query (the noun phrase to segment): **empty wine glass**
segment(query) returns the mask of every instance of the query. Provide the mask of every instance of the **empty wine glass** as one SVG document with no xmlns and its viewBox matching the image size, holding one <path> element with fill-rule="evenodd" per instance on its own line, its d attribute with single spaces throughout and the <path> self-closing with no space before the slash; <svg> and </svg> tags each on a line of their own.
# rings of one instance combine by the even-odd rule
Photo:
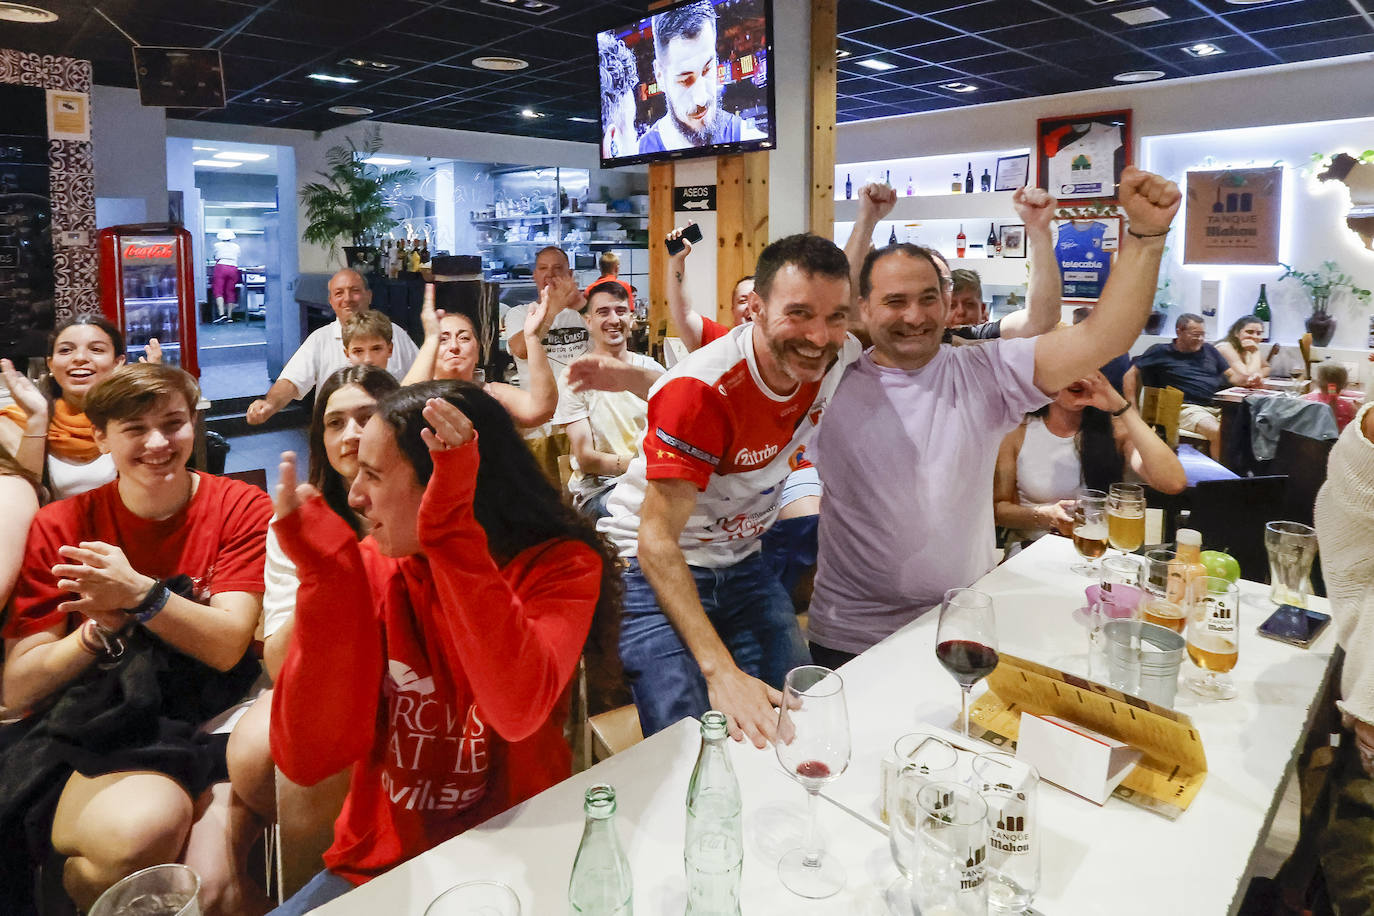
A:
<svg viewBox="0 0 1374 916">
<path fill-rule="evenodd" d="M 939 661 L 960 685 L 962 734 L 967 738 L 969 733 L 968 699 L 972 686 L 995 669 L 998 663 L 996 628 L 991 596 L 969 587 L 947 590 L 941 607 L 936 638 L 936 654 Z"/>
<path fill-rule="evenodd" d="M 844 867 L 832 856 L 826 855 L 817 822 L 817 800 L 821 787 L 844 772 L 849 763 L 851 746 L 850 730 L 842 678 L 830 669 L 814 665 L 794 668 L 786 675 L 774 751 L 784 769 L 803 786 L 808 795 L 808 828 L 804 845 L 785 854 L 779 862 L 779 876 L 784 886 L 800 896 L 816 899 L 832 896 L 845 885 Z"/>
<path fill-rule="evenodd" d="M 988 910 L 988 889 L 986 881 L 987 804 L 973 787 L 953 782 L 934 782 L 922 787 L 917 796 L 922 821 L 916 838 L 912 897 L 924 916 L 985 916 Z"/>
<path fill-rule="evenodd" d="M 914 733 L 898 739 L 894 748 L 898 761 L 899 771 L 893 782 L 886 807 L 888 814 L 890 849 L 894 863 L 906 880 L 912 877 L 913 843 L 922 818 L 916 799 L 920 789 L 929 782 L 956 781 L 958 776 L 958 752 L 950 743 L 936 736 L 923 733 Z"/>
<path fill-rule="evenodd" d="M 1097 561 L 1107 550 L 1108 529 L 1106 515 L 1107 494 L 1099 490 L 1083 489 L 1078 492 L 1074 511 L 1073 542 L 1078 553 L 1086 562 L 1075 563 L 1071 568 L 1076 573 L 1095 577 L 1097 573 Z"/>
</svg>

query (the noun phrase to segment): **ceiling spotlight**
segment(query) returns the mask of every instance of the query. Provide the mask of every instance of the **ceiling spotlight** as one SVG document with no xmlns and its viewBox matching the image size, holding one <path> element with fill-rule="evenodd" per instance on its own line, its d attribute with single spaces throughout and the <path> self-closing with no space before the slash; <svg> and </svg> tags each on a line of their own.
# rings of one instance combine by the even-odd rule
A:
<svg viewBox="0 0 1374 916">
<path fill-rule="evenodd" d="M 374 113 L 373 109 L 361 106 L 345 105 L 339 105 L 337 106 L 331 106 L 328 110 L 333 113 L 341 115 L 360 117 L 370 115 Z"/>
<path fill-rule="evenodd" d="M 960 82 L 949 82 L 951 83 L 940 84 L 940 88 L 959 93 L 965 93 L 977 91 L 978 87 L 976 85 Z"/>
<path fill-rule="evenodd" d="M 1166 75 L 1164 71 L 1158 70 L 1134 70 L 1117 74 L 1112 78 L 1116 81 L 1126 83 L 1132 83 L 1150 81 L 1162 78 Z"/>
<path fill-rule="evenodd" d="M 205 168 L 232 168 L 239 167 L 244 163 L 240 161 L 229 161 L 217 159 L 202 159 L 193 161 L 193 166 Z"/>
<path fill-rule="evenodd" d="M 516 71 L 526 69 L 529 65 L 528 61 L 518 58 L 502 56 L 481 56 L 472 60 L 472 64 L 475 68 L 498 71 Z"/>
<path fill-rule="evenodd" d="M 571 116 L 566 119 L 572 122 L 591 124 L 599 123 L 594 119 L 577 116 Z"/>
<path fill-rule="evenodd" d="M 232 151 L 216 152 L 213 158 L 217 160 L 232 160 L 242 162 L 256 162 L 268 159 L 271 155 L 264 153 L 238 152 Z"/>
<path fill-rule="evenodd" d="M 59 19 L 58 14 L 39 7 L 24 4 L 5 2 L 0 2 L 0 20 L 29 24 L 37 24 L 50 23 Z"/>
<path fill-rule="evenodd" d="M 538 112 L 527 108 L 520 111 L 521 116 L 530 119 L 546 117 L 543 113 Z"/>
<path fill-rule="evenodd" d="M 309 78 L 319 81 L 343 84 L 355 84 L 360 82 L 359 79 L 322 73 L 310 73 Z"/>
<path fill-rule="evenodd" d="M 542 0 L 482 0 L 483 4 L 516 10 L 534 16 L 541 16 L 556 11 L 559 7 L 553 3 Z"/>
<path fill-rule="evenodd" d="M 348 58 L 338 62 L 343 66 L 347 66 L 361 69 L 386 72 L 399 69 L 399 64 L 358 58 Z"/>
<path fill-rule="evenodd" d="M 193 145 L 191 149 L 195 151 L 208 152 L 215 152 L 218 148 L 213 147 Z"/>
<path fill-rule="evenodd" d="M 1188 46 L 1184 46 L 1182 50 L 1191 56 L 1198 58 L 1214 56 L 1225 53 L 1221 47 L 1209 42 L 1199 42 Z"/>
<path fill-rule="evenodd" d="M 390 166 L 409 165 L 412 161 L 407 158 L 401 158 L 373 155 L 359 161 L 368 164 L 382 166 Z"/>
<path fill-rule="evenodd" d="M 836 59 L 843 59 L 847 58 L 851 56 L 851 52 L 847 50 L 840 48 L 836 48 Z"/>
<path fill-rule="evenodd" d="M 875 71 L 884 71 L 897 69 L 897 65 L 881 60 L 874 58 L 870 58 L 865 60 L 857 61 L 858 65 Z"/>
<path fill-rule="evenodd" d="M 281 107 L 299 107 L 302 103 L 298 100 L 292 100 L 282 99 L 271 97 L 262 96 L 251 99 L 251 104 L 256 104 Z"/>
</svg>

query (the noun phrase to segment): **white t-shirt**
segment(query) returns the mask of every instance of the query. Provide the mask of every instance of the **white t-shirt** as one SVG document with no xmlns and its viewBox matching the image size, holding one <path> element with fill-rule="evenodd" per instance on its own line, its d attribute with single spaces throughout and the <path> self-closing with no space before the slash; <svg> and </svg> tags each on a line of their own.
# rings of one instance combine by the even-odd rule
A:
<svg viewBox="0 0 1374 916">
<path fill-rule="evenodd" d="M 810 611 L 810 638 L 820 645 L 845 652 L 864 651 L 943 599 L 946 589 L 969 586 L 997 563 L 993 514 L 993 473 L 1000 442 L 1027 414 L 1050 400 L 1034 384 L 1035 339 L 991 340 L 972 347 L 943 346 L 929 364 L 913 372 L 879 366 L 868 352 L 848 370 L 808 453 L 820 473 L 824 494 L 819 526 L 819 559 Z"/>
<path fill-rule="evenodd" d="M 594 391 L 568 392 L 566 404 L 566 422 L 571 423 L 586 418 L 589 422 L 593 447 L 596 451 L 627 457 L 635 455 L 646 424 L 647 402 L 631 392 Z M 614 483 L 617 478 L 588 475 L 581 472 L 575 453 L 571 458 L 572 474 L 568 486 L 569 491 L 586 498 L 598 493 Z M 630 351 L 625 357 L 634 368 L 666 371 L 655 359 Z"/>
<path fill-rule="evenodd" d="M 88 462 L 72 462 L 50 451 L 47 455 L 46 463 L 48 480 L 53 499 L 62 499 L 95 489 L 115 479 L 117 472 L 112 455 L 105 453 Z"/>
<path fill-rule="evenodd" d="M 754 324 L 744 324 L 686 357 L 651 388 L 646 428 L 638 452 L 606 504 L 610 514 L 597 525 L 614 542 L 621 556 L 637 556 L 640 509 L 649 479 L 684 479 L 693 482 L 701 492 L 678 541 L 689 565 L 715 569 L 734 565 L 759 549 L 759 538 L 776 519 L 781 491 L 799 450 L 811 440 L 823 413 L 827 413 L 845 366 L 859 356 L 859 342 L 849 336 L 836 362 L 819 382 L 799 386 L 789 395 L 775 395 L 759 376 L 753 341 Z"/>
<path fill-rule="evenodd" d="M 568 423 L 566 400 L 570 392 L 566 389 L 563 374 L 568 364 L 590 351 L 590 335 L 583 317 L 574 310 L 565 309 L 557 315 L 542 341 L 551 369 L 557 382 L 559 394 L 558 406 L 550 424 L 555 427 Z M 522 334 L 529 305 L 523 305 L 510 308 L 505 315 L 504 333 L 507 340 Z M 528 390 L 528 362 L 511 354 L 517 365 L 519 386 Z M 541 427 L 542 434 L 547 435 L 549 430 Z"/>
<path fill-rule="evenodd" d="M 214 244 L 213 253 L 215 263 L 238 266 L 241 250 L 237 243 L 230 241 L 219 241 Z"/>
<path fill-rule="evenodd" d="M 342 341 L 342 324 L 337 320 L 311 333 L 284 367 L 279 378 L 289 379 L 298 390 L 297 400 L 319 386 L 335 372 L 349 365 Z M 393 352 L 386 368 L 399 380 L 408 372 L 418 353 L 418 348 L 403 328 L 393 324 Z"/>
</svg>

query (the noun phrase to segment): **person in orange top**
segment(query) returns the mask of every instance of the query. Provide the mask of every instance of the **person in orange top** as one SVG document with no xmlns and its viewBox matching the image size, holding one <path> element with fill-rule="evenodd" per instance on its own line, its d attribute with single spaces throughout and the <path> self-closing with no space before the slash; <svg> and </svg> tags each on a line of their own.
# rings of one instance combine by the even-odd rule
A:
<svg viewBox="0 0 1374 916">
<path fill-rule="evenodd" d="M 116 326 L 103 317 L 86 314 L 61 322 L 50 336 L 47 359 L 50 389 L 47 396 L 7 360 L 0 360 L 0 374 L 16 403 L 0 411 L 0 448 L 6 449 L 33 477 L 44 480 L 55 500 L 94 489 L 116 478 L 113 460 L 98 449 L 92 424 L 84 413 L 85 398 L 92 389 L 126 361 L 124 340 Z M 160 362 L 160 348 L 155 338 L 149 341 L 146 361 Z"/>
<path fill-rule="evenodd" d="M 618 276 L 621 264 L 619 256 L 612 251 L 606 251 L 601 254 L 598 261 L 599 277 L 585 288 L 584 296 L 589 298 L 593 288 L 604 282 L 610 281 L 620 284 L 625 290 L 631 302 L 634 302 L 634 290 L 632 286 Z"/>
</svg>

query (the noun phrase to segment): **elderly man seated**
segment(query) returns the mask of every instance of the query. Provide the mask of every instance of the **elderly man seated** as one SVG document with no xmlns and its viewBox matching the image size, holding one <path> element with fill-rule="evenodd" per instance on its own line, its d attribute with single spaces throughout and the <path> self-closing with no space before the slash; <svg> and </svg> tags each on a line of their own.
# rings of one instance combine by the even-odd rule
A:
<svg viewBox="0 0 1374 916">
<path fill-rule="evenodd" d="M 1203 317 L 1185 312 L 1176 320 L 1176 339 L 1171 343 L 1154 345 L 1134 360 L 1134 364 L 1124 379 L 1124 393 L 1128 401 L 1136 403 L 1142 385 L 1150 387 L 1175 387 L 1183 392 L 1184 402 L 1179 418 L 1179 429 L 1205 437 L 1213 457 L 1220 455 L 1220 410 L 1211 404 L 1217 392 L 1229 385 L 1226 374 L 1230 364 L 1215 347 L 1205 341 L 1205 331 Z"/>
</svg>

